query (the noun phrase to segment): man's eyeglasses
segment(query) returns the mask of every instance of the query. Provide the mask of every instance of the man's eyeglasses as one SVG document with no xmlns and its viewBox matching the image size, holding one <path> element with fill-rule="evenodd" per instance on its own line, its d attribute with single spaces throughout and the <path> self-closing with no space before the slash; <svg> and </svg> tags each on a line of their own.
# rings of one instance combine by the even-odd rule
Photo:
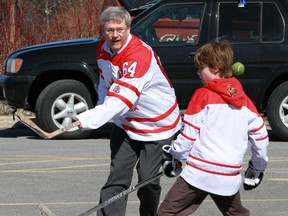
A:
<svg viewBox="0 0 288 216">
<path fill-rule="evenodd" d="M 107 35 L 111 35 L 114 34 L 115 30 L 118 34 L 124 34 L 124 33 L 127 28 L 117 28 L 115 29 L 113 28 L 109 28 L 104 30 Z"/>
</svg>

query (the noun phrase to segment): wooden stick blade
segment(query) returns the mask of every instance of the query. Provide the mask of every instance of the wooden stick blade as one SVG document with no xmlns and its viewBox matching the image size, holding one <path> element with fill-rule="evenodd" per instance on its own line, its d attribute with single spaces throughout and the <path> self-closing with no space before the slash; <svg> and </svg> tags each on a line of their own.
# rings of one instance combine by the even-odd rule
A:
<svg viewBox="0 0 288 216">
<path fill-rule="evenodd" d="M 41 128 L 36 125 L 35 123 L 22 113 L 20 112 L 16 112 L 16 116 L 17 116 L 20 122 L 35 132 L 41 137 L 44 139 L 50 139 L 49 136 L 49 134 L 41 129 Z"/>
</svg>

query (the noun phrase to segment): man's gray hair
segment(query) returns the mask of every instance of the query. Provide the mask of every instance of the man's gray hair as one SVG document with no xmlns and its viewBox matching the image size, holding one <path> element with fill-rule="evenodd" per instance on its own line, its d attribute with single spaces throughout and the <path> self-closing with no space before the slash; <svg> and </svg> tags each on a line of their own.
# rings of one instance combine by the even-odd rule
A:
<svg viewBox="0 0 288 216">
<path fill-rule="evenodd" d="M 121 23 L 124 19 L 126 24 L 129 28 L 131 25 L 131 17 L 128 11 L 123 8 L 124 7 L 114 6 L 109 6 L 111 7 L 107 7 L 101 14 L 100 19 L 100 23 L 101 27 L 103 27 L 105 23 L 105 22 L 109 21 L 113 21 L 117 23 Z"/>
</svg>

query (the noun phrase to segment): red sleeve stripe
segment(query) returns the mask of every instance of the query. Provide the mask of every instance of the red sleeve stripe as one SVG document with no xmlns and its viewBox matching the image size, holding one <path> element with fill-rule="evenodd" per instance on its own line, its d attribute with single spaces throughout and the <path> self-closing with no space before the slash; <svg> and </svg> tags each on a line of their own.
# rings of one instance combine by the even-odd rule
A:
<svg viewBox="0 0 288 216">
<path fill-rule="evenodd" d="M 138 129 L 125 125 L 122 124 L 122 127 L 126 130 L 133 131 L 131 132 L 145 134 L 155 133 L 159 133 L 167 131 L 172 129 L 176 127 L 181 118 L 181 117 L 179 114 L 178 117 L 175 122 L 171 125 L 170 126 L 166 126 L 156 129 Z"/>
<path fill-rule="evenodd" d="M 266 136 L 261 138 L 257 138 L 256 141 L 260 141 L 264 140 L 268 138 L 268 133 Z"/>
<path fill-rule="evenodd" d="M 200 130 L 200 127 L 198 127 L 185 120 L 183 120 L 183 124 L 184 123 L 192 127 L 197 130 Z"/>
<path fill-rule="evenodd" d="M 234 173 L 226 173 L 213 171 L 204 169 L 194 165 L 188 162 L 186 162 L 187 165 L 199 170 L 201 170 L 201 171 L 213 174 L 227 176 L 235 176 L 240 174 L 240 172 L 238 171 Z"/>
<path fill-rule="evenodd" d="M 260 127 L 250 131 L 251 132 L 256 132 L 260 130 L 260 129 L 264 127 L 264 121 L 263 123 Z"/>
<path fill-rule="evenodd" d="M 110 92 L 107 93 L 107 96 L 110 96 L 115 97 L 119 99 L 125 103 L 129 108 L 132 108 L 133 106 L 133 104 L 126 98 L 120 95 L 113 92 L 108 91 Z"/>
<path fill-rule="evenodd" d="M 139 98 L 140 94 L 140 93 L 137 88 L 127 83 L 120 80 L 116 81 L 116 83 L 129 89 L 133 91 L 134 93 L 135 91 L 135 93 Z"/>
<path fill-rule="evenodd" d="M 179 133 L 184 137 L 189 140 L 194 141 L 196 140 L 196 138 L 192 138 L 188 136 L 182 132 Z"/>
<path fill-rule="evenodd" d="M 175 102 L 171 108 L 166 112 L 165 113 L 153 118 L 126 118 L 126 120 L 132 122 L 130 121 L 143 122 L 156 122 L 166 118 L 167 117 L 177 108 L 177 100 L 175 100 Z"/>
<path fill-rule="evenodd" d="M 190 157 L 196 160 L 209 164 L 217 166 L 230 168 L 237 169 L 241 169 L 242 167 L 242 165 L 237 166 L 233 166 L 231 165 L 218 163 L 210 161 L 205 160 L 194 156 L 190 154 L 189 153 L 189 157 Z"/>
</svg>

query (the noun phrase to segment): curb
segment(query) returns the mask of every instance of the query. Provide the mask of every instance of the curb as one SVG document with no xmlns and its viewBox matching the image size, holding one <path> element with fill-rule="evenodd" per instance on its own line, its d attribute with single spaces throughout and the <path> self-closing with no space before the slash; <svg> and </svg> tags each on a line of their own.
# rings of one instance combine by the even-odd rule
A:
<svg viewBox="0 0 288 216">
<path fill-rule="evenodd" d="M 15 118 L 14 120 L 12 114 L 10 117 L 10 115 L 8 116 L 0 116 L 0 129 L 18 128 L 21 128 L 25 126 L 19 122 L 15 116 Z"/>
</svg>

